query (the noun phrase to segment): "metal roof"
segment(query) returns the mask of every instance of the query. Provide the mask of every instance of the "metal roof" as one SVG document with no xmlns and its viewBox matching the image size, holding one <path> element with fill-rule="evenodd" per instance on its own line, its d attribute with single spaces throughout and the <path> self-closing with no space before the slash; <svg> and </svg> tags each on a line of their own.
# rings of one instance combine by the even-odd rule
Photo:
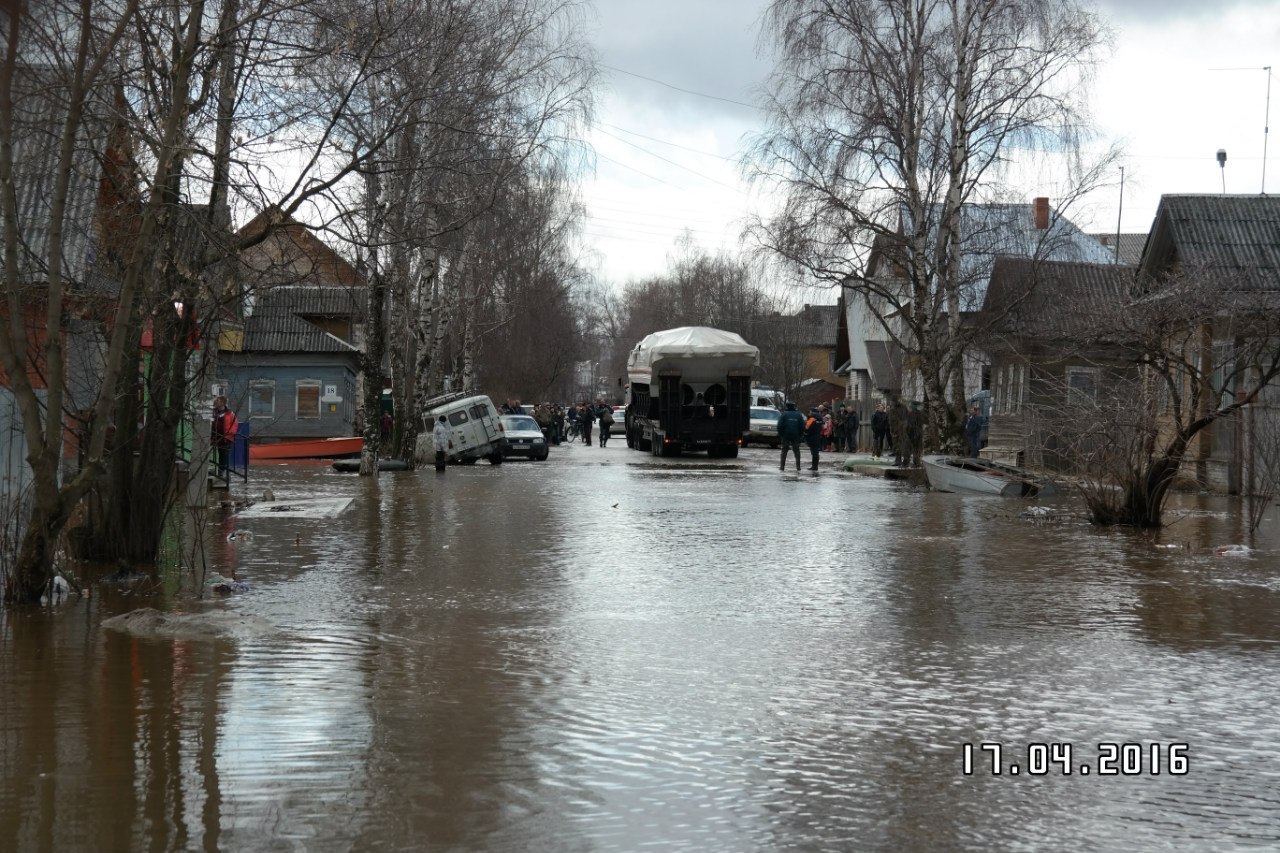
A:
<svg viewBox="0 0 1280 853">
<path fill-rule="evenodd" d="M 1008 256 L 1072 262 L 1107 264 L 1114 262 L 1114 254 L 1051 207 L 1048 228 L 1035 228 L 1033 204 L 1021 203 L 965 204 L 960 210 L 961 257 L 958 277 L 962 311 L 977 311 L 985 299 L 987 285 L 996 257 Z M 928 229 L 927 240 L 935 240 L 941 205 L 931 205 L 929 212 L 932 220 Z M 910 217 L 905 211 L 902 217 L 903 227 L 909 227 Z M 900 247 L 890 247 L 889 252 L 900 251 Z"/>
</svg>

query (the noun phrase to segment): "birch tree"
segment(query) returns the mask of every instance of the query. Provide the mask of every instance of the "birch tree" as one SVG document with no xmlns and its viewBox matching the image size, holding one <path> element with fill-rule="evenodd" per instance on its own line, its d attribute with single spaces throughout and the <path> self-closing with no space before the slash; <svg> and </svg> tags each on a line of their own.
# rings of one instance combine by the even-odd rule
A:
<svg viewBox="0 0 1280 853">
<path fill-rule="evenodd" d="M 779 214 L 753 223 L 750 230 L 764 252 L 831 285 L 843 282 L 868 303 L 890 337 L 898 342 L 917 369 L 934 435 L 957 438 L 964 411 L 963 357 L 976 335 L 964 327 L 962 209 L 967 205 L 1025 195 L 1009 189 L 1012 160 L 1047 152 L 1057 175 L 1057 206 L 1097 184 L 1110 156 L 1087 163 L 1079 156 L 1088 126 L 1085 98 L 1092 67 L 1108 35 L 1091 10 L 1070 0 L 866 0 L 836 4 L 825 0 L 774 0 L 766 14 L 766 35 L 778 58 L 765 94 L 770 127 L 757 138 L 748 164 L 749 175 L 782 196 Z M 899 266 L 901 278 L 889 288 L 863 274 L 867 253 L 876 241 Z"/>
</svg>

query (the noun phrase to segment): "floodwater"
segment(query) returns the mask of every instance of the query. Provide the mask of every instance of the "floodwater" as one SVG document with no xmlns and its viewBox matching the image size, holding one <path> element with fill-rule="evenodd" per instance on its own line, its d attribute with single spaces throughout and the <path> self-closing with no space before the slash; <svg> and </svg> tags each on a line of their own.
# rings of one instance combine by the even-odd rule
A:
<svg viewBox="0 0 1280 853">
<path fill-rule="evenodd" d="M 555 447 L 550 460 L 384 474 L 376 483 L 309 464 L 256 468 L 247 492 L 272 488 L 277 501 L 351 497 L 350 507 L 332 519 L 213 513 L 209 526 L 214 567 L 250 584 L 250 592 L 193 604 L 105 583 L 55 608 L 0 615 L 0 851 L 820 850 L 1223 850 L 1280 847 L 1280 551 L 1274 506 L 1251 556 L 1216 557 L 1213 546 L 1247 541 L 1237 503 L 1221 498 L 1177 497 L 1174 525 L 1156 536 L 1095 529 L 1073 517 L 1067 500 L 1048 523 L 1018 517 L 1026 502 L 945 495 L 846 473 L 778 473 L 773 451 L 750 448 L 738 460 L 654 459 L 614 440 L 609 447 Z M 101 627 L 100 620 L 141 606 L 238 612 L 268 620 L 270 633 L 236 640 L 139 639 Z M 984 742 L 1002 745 L 998 776 Z M 973 744 L 973 773 L 964 773 L 964 744 Z"/>
</svg>

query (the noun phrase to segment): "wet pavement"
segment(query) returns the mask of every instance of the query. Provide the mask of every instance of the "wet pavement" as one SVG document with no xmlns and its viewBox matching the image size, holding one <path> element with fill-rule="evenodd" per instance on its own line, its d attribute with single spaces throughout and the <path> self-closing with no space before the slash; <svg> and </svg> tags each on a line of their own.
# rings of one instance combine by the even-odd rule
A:
<svg viewBox="0 0 1280 853">
<path fill-rule="evenodd" d="M 1157 536 L 1092 528 L 1068 498 L 1054 505 L 1054 521 L 1020 518 L 1025 501 L 953 496 L 836 471 L 830 456 L 819 474 L 778 472 L 776 452 L 751 447 L 736 460 L 658 459 L 627 449 L 619 437 L 607 447 L 553 447 L 550 460 L 383 474 L 375 483 L 313 463 L 256 467 L 246 491 L 273 490 L 277 504 L 351 498 L 335 518 L 215 511 L 209 521 L 212 569 L 250 584 L 250 592 L 193 604 L 108 584 L 54 609 L 0 615 L 0 851 L 660 850 L 1235 849 L 1280 848 L 1280 551 L 1274 506 L 1251 555 L 1219 558 L 1213 547 L 1247 540 L 1237 503 L 1218 497 L 1176 497 L 1176 522 Z M 272 633 L 236 640 L 140 639 L 100 628 L 100 620 L 141 606 L 236 612 L 268 620 Z M 1002 744 L 998 776 L 983 742 Z M 971 775 L 964 772 L 964 743 L 973 744 Z"/>
</svg>

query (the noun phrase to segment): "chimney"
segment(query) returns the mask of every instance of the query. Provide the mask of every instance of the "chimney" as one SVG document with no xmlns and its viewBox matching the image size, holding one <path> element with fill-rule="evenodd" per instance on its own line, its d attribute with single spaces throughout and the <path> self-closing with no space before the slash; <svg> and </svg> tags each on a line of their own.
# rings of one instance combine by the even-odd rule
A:
<svg viewBox="0 0 1280 853">
<path fill-rule="evenodd" d="M 1046 197 L 1036 197 L 1033 201 L 1033 205 L 1034 227 L 1039 230 L 1047 230 L 1049 226 L 1049 199 Z"/>
</svg>

